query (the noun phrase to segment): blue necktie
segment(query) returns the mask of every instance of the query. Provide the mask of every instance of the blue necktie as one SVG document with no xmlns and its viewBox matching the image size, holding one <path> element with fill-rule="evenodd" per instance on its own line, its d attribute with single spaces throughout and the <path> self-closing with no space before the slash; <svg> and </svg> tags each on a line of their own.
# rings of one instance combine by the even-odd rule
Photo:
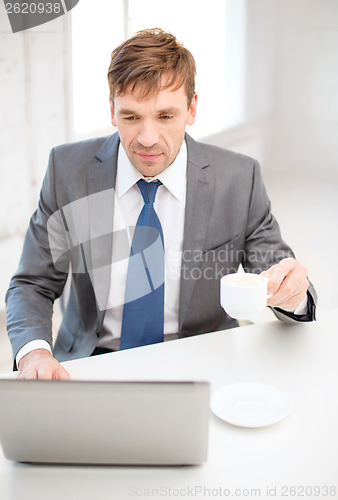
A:
<svg viewBox="0 0 338 500">
<path fill-rule="evenodd" d="M 122 321 L 120 349 L 126 349 L 155 343 L 163 341 L 164 307 L 164 248 L 162 227 L 153 206 L 157 189 L 161 181 L 149 182 L 140 179 L 137 184 L 143 196 L 144 205 L 137 221 L 132 242 L 127 274 L 125 298 Z"/>
</svg>

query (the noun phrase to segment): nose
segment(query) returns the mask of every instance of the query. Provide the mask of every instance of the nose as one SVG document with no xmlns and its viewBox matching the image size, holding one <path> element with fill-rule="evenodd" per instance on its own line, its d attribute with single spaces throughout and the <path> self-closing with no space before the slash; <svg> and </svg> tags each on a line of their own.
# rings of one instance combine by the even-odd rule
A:
<svg viewBox="0 0 338 500">
<path fill-rule="evenodd" d="M 155 145 L 159 142 L 159 135 L 157 130 L 155 124 L 149 122 L 147 123 L 143 123 L 138 136 L 138 142 L 143 146 L 147 148 L 150 148 Z"/>
</svg>

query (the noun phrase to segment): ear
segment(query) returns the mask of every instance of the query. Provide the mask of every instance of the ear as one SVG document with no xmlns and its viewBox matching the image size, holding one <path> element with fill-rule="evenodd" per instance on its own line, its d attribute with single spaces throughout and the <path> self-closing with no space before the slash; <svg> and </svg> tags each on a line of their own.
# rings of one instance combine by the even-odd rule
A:
<svg viewBox="0 0 338 500">
<path fill-rule="evenodd" d="M 190 104 L 189 109 L 189 113 L 187 121 L 187 125 L 193 125 L 195 121 L 196 116 L 197 104 L 197 93 L 195 93 Z"/>
<path fill-rule="evenodd" d="M 109 100 L 110 106 L 111 120 L 111 124 L 116 127 L 117 125 L 115 116 L 114 111 L 113 102 L 110 97 Z"/>
</svg>

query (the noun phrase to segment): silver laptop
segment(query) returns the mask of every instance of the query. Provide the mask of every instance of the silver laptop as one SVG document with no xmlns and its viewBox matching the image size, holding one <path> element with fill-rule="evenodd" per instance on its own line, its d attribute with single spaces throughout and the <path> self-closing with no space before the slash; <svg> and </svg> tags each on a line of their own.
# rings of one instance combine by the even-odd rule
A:
<svg viewBox="0 0 338 500">
<path fill-rule="evenodd" d="M 0 380 L 0 440 L 5 457 L 18 462 L 104 464 L 146 464 L 159 465 L 202 464 L 207 458 L 210 386 L 208 382 L 180 382 L 44 381 L 16 380 Z"/>
</svg>

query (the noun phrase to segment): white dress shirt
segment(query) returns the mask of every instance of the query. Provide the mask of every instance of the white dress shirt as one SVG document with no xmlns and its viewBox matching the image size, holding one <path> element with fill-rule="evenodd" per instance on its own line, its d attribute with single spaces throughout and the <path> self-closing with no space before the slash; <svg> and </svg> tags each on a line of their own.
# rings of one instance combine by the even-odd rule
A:
<svg viewBox="0 0 338 500">
<path fill-rule="evenodd" d="M 134 227 L 144 204 L 142 194 L 136 183 L 141 179 L 148 181 L 160 180 L 163 184 L 158 187 L 154 203 L 154 207 L 162 226 L 165 250 L 164 325 L 164 337 L 178 332 L 179 291 L 183 242 L 186 190 L 187 150 L 185 140 L 175 160 L 171 165 L 155 178 L 144 178 L 136 168 L 130 162 L 121 144 L 119 148 L 114 209 L 114 231 L 123 230 Z M 114 349 L 118 348 L 121 331 L 123 309 L 128 263 L 128 258 L 114 262 L 114 243 L 111 273 L 111 284 L 109 298 L 101 335 L 98 346 Z M 129 249 L 131 245 L 131 238 L 129 234 Z"/>
</svg>

